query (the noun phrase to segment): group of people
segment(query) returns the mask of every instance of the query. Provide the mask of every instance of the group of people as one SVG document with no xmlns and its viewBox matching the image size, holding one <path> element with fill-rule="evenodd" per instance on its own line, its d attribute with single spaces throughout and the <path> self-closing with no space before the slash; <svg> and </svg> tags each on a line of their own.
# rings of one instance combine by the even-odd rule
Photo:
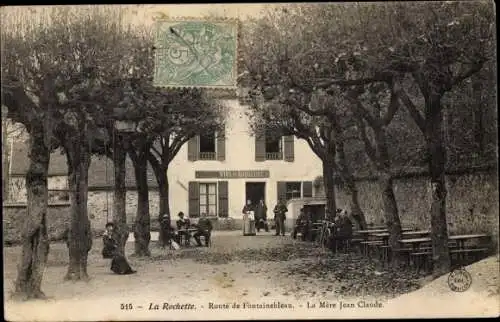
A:
<svg viewBox="0 0 500 322">
<path fill-rule="evenodd" d="M 263 199 L 261 199 L 257 205 L 253 205 L 251 200 L 247 200 L 247 202 L 243 208 L 242 212 L 245 216 L 252 212 L 254 213 L 255 226 L 257 233 L 263 228 L 267 233 L 269 230 L 269 226 L 267 220 L 267 213 L 268 209 Z M 283 199 L 280 199 L 274 209 L 274 219 L 276 227 L 276 236 L 280 235 L 285 236 L 285 224 L 286 214 L 288 210 Z"/>
<path fill-rule="evenodd" d="M 213 228 L 212 223 L 206 216 L 204 213 L 195 225 L 187 218 L 185 218 L 184 212 L 178 212 L 178 219 L 176 223 L 177 230 L 171 226 L 171 218 L 169 214 L 164 214 L 160 223 L 162 231 L 162 246 L 170 245 L 174 242 L 180 245 L 183 238 L 188 244 L 190 241 L 191 235 L 189 231 L 190 227 L 196 229 L 192 237 L 195 239 L 198 246 L 202 246 L 201 237 L 204 237 L 205 246 L 209 246 L 211 234 Z"/>
<path fill-rule="evenodd" d="M 184 218 L 184 213 L 181 212 L 178 214 L 179 218 L 176 222 L 177 231 L 170 225 L 170 217 L 167 213 L 162 217 L 161 224 L 161 228 L 163 231 L 163 238 L 162 243 L 163 247 L 169 245 L 173 242 L 180 243 L 183 236 L 188 243 L 191 237 L 188 228 L 197 228 L 193 236 L 199 246 L 202 246 L 200 237 L 204 236 L 205 244 L 208 248 L 212 229 L 212 224 L 206 216 L 202 216 L 199 220 L 197 224 L 192 224 L 188 218 Z M 118 245 L 119 237 L 113 223 L 110 222 L 105 225 L 105 231 L 103 235 L 103 244 L 102 255 L 104 259 L 111 259 L 111 271 L 116 274 L 123 275 L 133 274 L 137 272 L 131 268 L 124 255 L 119 249 Z"/>
<path fill-rule="evenodd" d="M 331 225 L 331 234 L 326 242 L 330 248 L 335 249 L 339 246 L 345 246 L 346 241 L 352 238 L 353 231 L 352 222 L 348 215 L 347 211 L 343 209 L 336 209 L 335 216 Z M 314 222 L 311 212 L 302 208 L 298 217 L 291 236 L 296 239 L 299 232 L 301 233 L 301 240 L 307 240 L 313 241 L 316 237 L 316 234 L 312 227 Z M 326 210 L 325 218 L 329 218 L 328 214 L 328 210 Z"/>
</svg>

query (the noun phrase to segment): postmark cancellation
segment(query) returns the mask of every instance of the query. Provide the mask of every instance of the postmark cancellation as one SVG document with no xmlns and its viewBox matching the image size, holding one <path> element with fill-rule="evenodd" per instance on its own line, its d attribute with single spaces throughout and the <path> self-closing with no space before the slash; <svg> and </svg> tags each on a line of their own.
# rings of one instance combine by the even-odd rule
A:
<svg viewBox="0 0 500 322">
<path fill-rule="evenodd" d="M 237 85 L 238 22 L 236 19 L 185 18 L 171 18 L 169 19 L 159 19 L 155 21 L 155 62 L 154 85 L 160 87 L 195 87 L 229 89 L 235 89 Z"/>
</svg>

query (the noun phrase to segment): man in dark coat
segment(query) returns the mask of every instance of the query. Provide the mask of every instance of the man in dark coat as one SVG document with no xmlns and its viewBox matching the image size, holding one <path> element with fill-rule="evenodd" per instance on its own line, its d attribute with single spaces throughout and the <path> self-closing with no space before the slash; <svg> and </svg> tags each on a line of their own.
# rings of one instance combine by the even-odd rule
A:
<svg viewBox="0 0 500 322">
<path fill-rule="evenodd" d="M 277 205 L 275 206 L 274 211 L 276 227 L 276 236 L 280 235 L 280 232 L 284 237 L 285 233 L 285 229 L 284 224 L 286 216 L 286 214 L 288 210 L 283 199 L 280 199 Z"/>
<path fill-rule="evenodd" d="M 179 237 L 176 233 L 174 228 L 171 225 L 171 218 L 169 214 L 165 213 L 162 217 L 160 224 L 160 226 L 162 230 L 162 236 L 163 238 L 161 242 L 162 242 L 162 247 L 164 247 L 170 244 L 172 240 L 178 243 L 179 243 Z"/>
<path fill-rule="evenodd" d="M 267 233 L 269 230 L 267 223 L 267 207 L 265 204 L 263 199 L 262 198 L 257 206 L 256 207 L 255 214 L 256 228 L 258 233 L 262 227 L 263 228 L 264 228 Z"/>
<path fill-rule="evenodd" d="M 346 210 L 339 209 L 337 212 L 337 216 L 335 220 L 335 230 L 334 237 L 336 248 L 340 246 L 345 247 L 348 240 L 352 238 L 353 231 L 352 226 L 352 222 L 349 218 Z"/>
<path fill-rule="evenodd" d="M 207 218 L 206 214 L 203 214 L 196 225 L 192 225 L 194 226 L 198 229 L 196 233 L 195 233 L 193 237 L 194 237 L 198 245 L 198 246 L 202 246 L 201 239 L 200 241 L 200 236 L 204 236 L 205 242 L 205 246 L 208 247 L 210 242 L 211 234 L 212 228 L 213 230 L 212 222 Z"/>
<path fill-rule="evenodd" d="M 298 233 L 300 232 L 302 235 L 302 240 L 305 240 L 304 229 L 303 229 L 307 224 L 307 217 L 303 207 L 302 209 L 301 207 L 299 215 L 297 218 L 292 234 L 292 238 L 295 239 L 296 239 Z"/>
<path fill-rule="evenodd" d="M 176 221 L 176 225 L 178 230 L 179 239 L 180 238 L 184 237 L 185 239 L 186 244 L 189 244 L 190 238 L 191 237 L 187 229 L 190 228 L 191 224 L 189 219 L 188 218 L 184 218 L 184 213 L 179 211 L 178 215 L 179 219 Z"/>
<path fill-rule="evenodd" d="M 112 259 L 111 266 L 111 270 L 116 274 L 122 275 L 126 275 L 136 273 L 136 271 L 132 269 L 123 255 L 118 250 L 118 245 L 113 223 L 106 223 L 106 230 L 103 236 L 103 242 L 104 246 L 102 252 L 103 258 Z"/>
</svg>

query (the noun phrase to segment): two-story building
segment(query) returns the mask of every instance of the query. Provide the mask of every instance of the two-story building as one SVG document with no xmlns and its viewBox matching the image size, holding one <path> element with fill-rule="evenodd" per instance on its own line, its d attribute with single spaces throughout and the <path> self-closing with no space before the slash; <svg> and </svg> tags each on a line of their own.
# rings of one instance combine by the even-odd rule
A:
<svg viewBox="0 0 500 322">
<path fill-rule="evenodd" d="M 170 200 L 172 219 L 176 221 L 178 212 L 182 211 L 194 219 L 204 212 L 212 217 L 231 217 L 235 219 L 242 219 L 241 212 L 246 200 L 250 199 L 255 203 L 264 198 L 268 208 L 268 216 L 272 216 L 272 210 L 279 198 L 313 197 L 317 189 L 312 185 L 315 178 L 322 175 L 322 164 L 305 141 L 289 136 L 278 138 L 263 133 L 257 136 L 252 133 L 247 114 L 247 107 L 234 96 L 221 99 L 229 107 L 229 111 L 224 133 L 207 133 L 192 139 L 182 147 L 171 163 L 168 171 Z M 102 227 L 112 216 L 113 208 L 112 204 L 113 176 L 114 171 L 112 161 L 94 156 L 89 171 L 89 183 L 88 208 L 93 227 Z M 16 142 L 12 147 L 9 181 L 9 202 L 22 203 L 26 201 L 25 175 L 28 168 L 28 147 L 25 142 Z M 49 171 L 49 189 L 52 203 L 67 199 L 67 172 L 66 157 L 59 152 L 54 152 L 51 156 Z M 127 188 L 127 222 L 133 223 L 136 211 L 137 199 L 134 173 L 131 161 L 127 158 L 126 182 Z M 148 183 L 150 187 L 150 210 L 153 222 L 158 214 L 159 196 L 153 172 L 149 168 L 148 175 Z"/>
<path fill-rule="evenodd" d="M 265 200 L 269 210 L 268 216 L 272 214 L 272 209 L 279 198 L 313 197 L 314 192 L 313 185 L 314 179 L 322 175 L 322 163 L 304 140 L 299 140 L 293 136 L 283 136 L 279 138 L 264 133 L 253 135 L 247 115 L 247 107 L 236 99 L 226 99 L 222 101 L 230 107 L 224 133 L 207 133 L 191 139 L 178 153 L 169 168 L 171 210 L 174 215 L 181 211 L 188 213 L 190 217 L 196 217 L 204 213 L 210 216 L 241 218 L 243 207 L 247 199 L 256 204 L 260 199 Z"/>
</svg>

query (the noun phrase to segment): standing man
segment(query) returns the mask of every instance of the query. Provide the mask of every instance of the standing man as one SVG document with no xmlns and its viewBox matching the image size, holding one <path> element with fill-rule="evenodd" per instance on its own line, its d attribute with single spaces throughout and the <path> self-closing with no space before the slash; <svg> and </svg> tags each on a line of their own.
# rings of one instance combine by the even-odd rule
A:
<svg viewBox="0 0 500 322">
<path fill-rule="evenodd" d="M 255 213 L 256 226 L 257 232 L 259 232 L 261 228 L 265 228 L 265 231 L 268 232 L 267 217 L 267 207 L 265 204 L 263 199 L 262 198 L 256 208 Z"/>
<path fill-rule="evenodd" d="M 286 216 L 286 214 L 288 210 L 285 204 L 284 199 L 280 199 L 277 205 L 276 205 L 274 209 L 276 228 L 276 233 L 275 235 L 277 236 L 281 234 L 283 237 L 285 234 L 285 229 L 284 224 Z"/>
</svg>

